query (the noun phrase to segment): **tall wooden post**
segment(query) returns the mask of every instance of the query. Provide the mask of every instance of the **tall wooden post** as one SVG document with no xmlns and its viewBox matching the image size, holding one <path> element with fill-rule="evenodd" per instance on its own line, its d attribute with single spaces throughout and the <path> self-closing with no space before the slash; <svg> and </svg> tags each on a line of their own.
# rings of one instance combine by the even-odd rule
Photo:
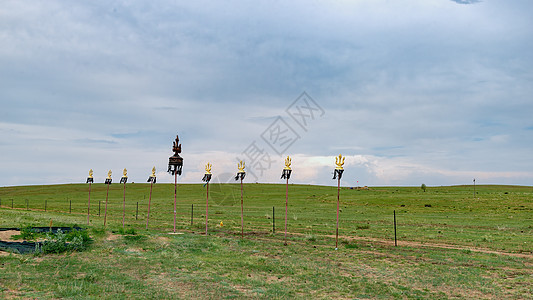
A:
<svg viewBox="0 0 533 300">
<path fill-rule="evenodd" d="M 336 236 L 335 240 L 336 244 L 335 249 L 336 251 L 338 248 L 338 240 L 339 222 L 339 218 L 340 196 L 340 188 L 341 178 L 344 170 L 343 168 L 345 157 L 343 157 L 340 153 L 339 155 L 336 159 L 336 167 L 334 171 L 334 175 L 333 179 L 338 179 L 337 208 L 336 232 Z"/>
<path fill-rule="evenodd" d="M 208 231 L 208 211 L 209 191 L 209 183 L 211 179 L 212 175 L 211 171 L 212 165 L 208 162 L 205 167 L 206 174 L 205 172 L 203 179 L 202 177 L 202 181 L 206 182 L 206 211 L 205 230 L 205 234 L 207 237 Z"/>
<path fill-rule="evenodd" d="M 338 179 L 338 183 L 337 208 L 337 212 L 336 229 L 336 247 L 334 248 L 338 249 L 338 239 L 339 221 L 339 214 L 340 196 L 340 176 Z"/>
<path fill-rule="evenodd" d="M 112 172 L 110 169 L 108 172 L 108 175 L 105 181 L 105 183 L 107 186 L 106 198 L 105 209 L 104 222 L 104 226 L 106 226 L 107 208 L 108 200 L 108 196 L 109 188 L 112 182 L 112 177 L 111 179 Z"/>
<path fill-rule="evenodd" d="M 241 238 L 243 238 L 244 234 L 244 226 L 243 209 L 243 181 L 242 176 L 240 181 L 241 185 Z"/>
<path fill-rule="evenodd" d="M 105 207 L 104 222 L 104 226 L 106 226 L 107 211 L 108 197 L 109 188 L 110 184 L 108 184 L 107 187 L 106 198 Z"/>
<path fill-rule="evenodd" d="M 285 245 L 287 245 L 287 232 L 288 212 L 288 184 L 292 171 L 290 165 L 291 167 L 291 160 L 289 156 L 285 159 L 285 167 L 283 170 L 281 178 L 285 178 L 286 180 L 286 198 L 285 223 L 284 244 Z"/>
<path fill-rule="evenodd" d="M 241 238 L 243 238 L 244 234 L 244 226 L 243 207 L 243 180 L 246 174 L 244 170 L 245 168 L 245 163 L 242 161 L 241 160 L 238 164 L 238 170 L 239 170 L 235 178 L 235 180 L 239 180 L 240 178 L 241 190 Z"/>
<path fill-rule="evenodd" d="M 175 173 L 175 184 L 174 201 L 174 224 L 173 231 L 175 234 L 176 230 L 176 215 L 177 211 L 176 207 L 177 189 L 177 173 Z"/>
<path fill-rule="evenodd" d="M 123 218 L 122 223 L 124 229 L 125 227 L 125 206 L 126 190 L 126 182 L 124 182 L 123 193 Z"/>
<path fill-rule="evenodd" d="M 288 184 L 289 178 L 287 178 L 286 181 L 286 203 L 285 220 L 285 227 L 284 240 L 284 244 L 287 245 L 287 234 L 288 216 Z"/>
<path fill-rule="evenodd" d="M 183 160 L 184 159 L 180 157 L 179 153 L 181 153 L 181 145 L 179 142 L 179 138 L 177 135 L 175 141 L 173 142 L 173 146 L 172 150 L 175 154 L 173 156 L 169 157 L 169 161 L 168 168 L 167 172 L 175 176 L 174 200 L 174 223 L 173 232 L 176 233 L 176 218 L 177 210 L 176 206 L 177 190 L 177 176 L 182 174 Z"/>
<path fill-rule="evenodd" d="M 147 215 L 146 227 L 146 231 L 148 228 L 150 213 L 151 202 L 152 194 L 153 182 L 151 182 L 150 187 L 149 199 Z"/>
<path fill-rule="evenodd" d="M 152 193 L 153 184 L 156 183 L 156 176 L 155 174 L 156 170 L 155 165 L 152 169 L 152 173 L 149 177 L 147 181 L 148 182 L 150 182 L 150 188 L 149 199 L 147 215 L 146 228 L 147 230 L 148 228 L 148 227 L 150 212 L 151 203 Z M 138 203 L 137 201 L 137 207 L 136 218 L 137 220 L 138 208 Z"/>
<path fill-rule="evenodd" d="M 90 219 L 90 202 L 91 192 L 91 188 L 92 182 L 89 182 L 89 188 L 88 205 L 88 210 L 87 221 L 87 225 L 89 225 Z"/>
<path fill-rule="evenodd" d="M 205 233 L 207 236 L 208 230 L 208 209 L 209 191 L 209 182 L 207 182 L 206 185 L 206 212 L 205 229 Z"/>
</svg>

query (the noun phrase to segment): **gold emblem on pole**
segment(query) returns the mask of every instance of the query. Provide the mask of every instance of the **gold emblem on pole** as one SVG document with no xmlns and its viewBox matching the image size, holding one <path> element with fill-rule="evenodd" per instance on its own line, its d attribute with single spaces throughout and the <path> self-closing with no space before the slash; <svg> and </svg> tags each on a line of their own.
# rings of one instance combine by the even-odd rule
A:
<svg viewBox="0 0 533 300">
<path fill-rule="evenodd" d="M 343 168 L 345 157 L 342 157 L 342 156 L 340 153 L 338 157 L 336 157 L 336 161 L 335 163 L 337 167 L 335 168 L 338 170 L 343 170 Z"/>
</svg>

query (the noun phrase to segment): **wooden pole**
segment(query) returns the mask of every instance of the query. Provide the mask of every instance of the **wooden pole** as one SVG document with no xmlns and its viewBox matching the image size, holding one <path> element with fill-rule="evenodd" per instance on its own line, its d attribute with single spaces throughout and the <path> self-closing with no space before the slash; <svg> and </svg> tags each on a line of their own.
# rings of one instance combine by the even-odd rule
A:
<svg viewBox="0 0 533 300">
<path fill-rule="evenodd" d="M 106 200 L 105 207 L 104 223 L 104 226 L 106 226 L 107 209 L 108 200 L 108 196 L 109 188 L 110 184 L 107 184 Z"/>
<path fill-rule="evenodd" d="M 287 227 L 288 209 L 288 182 L 289 180 L 287 176 L 286 183 L 286 204 L 285 221 L 285 232 L 284 236 L 285 242 L 284 240 L 284 245 L 287 245 Z"/>
<path fill-rule="evenodd" d="M 123 229 L 125 226 L 125 205 L 126 189 L 126 182 L 124 182 L 123 195 L 123 221 L 122 219 Z"/>
<path fill-rule="evenodd" d="M 90 219 L 90 203 L 91 187 L 92 183 L 90 181 L 89 183 L 89 190 L 88 205 L 88 210 L 87 221 L 87 225 L 89 225 Z"/>
<path fill-rule="evenodd" d="M 146 231 L 148 228 L 150 212 L 151 200 L 152 194 L 152 190 L 153 182 L 151 182 L 150 189 L 149 200 L 148 209 L 146 225 Z M 138 211 L 138 207 L 137 205 L 137 209 Z M 138 206 L 138 201 L 137 204 Z"/>
<path fill-rule="evenodd" d="M 174 227 L 173 231 L 175 234 L 176 230 L 176 204 L 177 188 L 177 171 L 175 174 L 175 185 L 174 202 Z"/>
<path fill-rule="evenodd" d="M 338 247 L 338 238 L 339 220 L 339 211 L 340 193 L 340 176 L 338 179 L 338 187 L 337 204 L 337 214 L 336 231 L 336 246 L 335 248 L 337 251 Z"/>
<path fill-rule="evenodd" d="M 208 209 L 209 191 L 209 182 L 207 182 L 206 185 L 206 214 L 205 229 L 205 233 L 207 237 L 208 229 Z"/>
<path fill-rule="evenodd" d="M 243 209 L 243 180 L 241 176 L 241 238 L 243 238 L 244 234 L 244 226 Z"/>
<path fill-rule="evenodd" d="M 136 221 L 138 218 L 138 202 L 136 202 Z"/>
<path fill-rule="evenodd" d="M 194 208 L 194 204 L 191 204 L 191 228 L 193 225 L 193 216 Z"/>
</svg>

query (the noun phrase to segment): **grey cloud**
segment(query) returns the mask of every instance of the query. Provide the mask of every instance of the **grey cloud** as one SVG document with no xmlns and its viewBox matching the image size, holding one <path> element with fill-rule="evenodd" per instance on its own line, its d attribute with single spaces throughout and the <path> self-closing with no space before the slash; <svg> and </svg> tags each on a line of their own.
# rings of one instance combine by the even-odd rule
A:
<svg viewBox="0 0 533 300">
<path fill-rule="evenodd" d="M 455 2 L 459 4 L 473 4 L 481 2 L 480 0 L 449 0 Z"/>
<path fill-rule="evenodd" d="M 435 170 L 449 166 L 466 170 L 520 169 L 518 161 L 532 146 L 530 117 L 533 111 L 530 101 L 533 60 L 530 54 L 533 25 L 528 13 L 532 5 L 526 1 L 508 3 L 488 2 L 469 8 L 444 1 L 436 5 L 423 1 L 394 2 L 377 0 L 370 2 L 342 2 L 325 5 L 305 2 L 277 3 L 258 2 L 253 4 L 235 2 L 231 4 L 155 2 L 142 1 L 126 5 L 97 1 L 65 5 L 62 1 L 49 1 L 41 6 L 9 1 L 2 9 L 2 28 L 0 56 L 0 97 L 2 122 L 73 129 L 88 138 L 76 138 L 115 160 L 120 159 L 121 147 L 148 153 L 141 163 L 153 164 L 150 154 L 161 152 L 164 165 L 174 134 L 179 133 L 185 149 L 195 152 L 224 151 L 231 156 L 242 151 L 263 132 L 273 116 L 284 115 L 285 109 L 305 89 L 326 111 L 324 118 L 314 122 L 289 151 L 310 155 L 329 155 L 333 152 L 378 156 L 392 163 L 421 162 Z M 410 184 L 429 174 L 423 170 L 394 184 Z M 435 179 L 453 183 L 453 178 L 438 174 Z M 379 178 L 365 171 L 369 182 L 379 183 Z M 456 0 L 457 4 L 474 4 L 480 1 Z M 331 184 L 325 176 L 316 178 L 317 182 Z M 68 143 L 62 143 L 58 152 L 68 151 Z M 4 150 L 16 155 L 19 151 L 12 146 Z M 502 160 L 497 165 L 490 164 L 494 156 Z M 24 139 L 14 132 L 9 137 Z M 16 157 L 10 164 L 17 170 Z M 533 167 L 524 162 L 522 170 Z M 7 175 L 0 174 L 0 180 L 6 181 Z"/>
</svg>

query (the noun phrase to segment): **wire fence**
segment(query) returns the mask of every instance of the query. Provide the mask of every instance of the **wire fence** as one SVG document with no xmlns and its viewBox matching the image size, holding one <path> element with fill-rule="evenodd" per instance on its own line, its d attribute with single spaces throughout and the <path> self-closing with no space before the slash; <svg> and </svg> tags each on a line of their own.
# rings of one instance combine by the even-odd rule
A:
<svg viewBox="0 0 533 300">
<path fill-rule="evenodd" d="M 148 210 L 148 199 L 129 200 L 125 202 L 114 199 L 107 202 L 107 215 L 105 215 L 105 199 L 100 200 L 91 199 L 90 210 L 88 206 L 88 201 L 82 201 L 65 197 L 65 199 L 52 201 L 44 200 L 35 201 L 28 198 L 7 198 L 0 199 L 0 207 L 17 210 L 38 211 L 78 216 L 82 226 L 85 222 L 88 214 L 91 225 L 104 224 L 104 215 L 109 226 L 121 225 L 124 217 L 125 226 L 136 227 L 146 226 Z M 292 233 L 312 234 L 334 232 L 336 224 L 335 208 L 331 207 L 328 211 L 320 210 L 309 211 L 305 208 L 289 206 L 287 215 L 288 231 Z M 252 231 L 266 233 L 284 232 L 285 227 L 285 206 L 250 206 L 245 204 L 243 210 L 245 231 Z M 236 230 L 241 228 L 241 209 L 240 204 L 224 205 L 210 204 L 208 210 L 208 228 L 223 230 Z M 206 215 L 206 207 L 205 203 L 192 204 L 188 203 L 176 203 L 176 227 L 183 229 L 205 229 Z M 174 205 L 173 200 L 163 202 L 159 201 L 151 202 L 149 222 L 149 228 L 157 229 L 167 227 L 171 228 L 174 220 Z M 359 228 L 365 228 L 366 221 L 358 215 L 341 213 L 340 226 L 348 230 L 355 230 Z M 392 222 L 384 218 L 382 223 L 388 223 Z"/>
<path fill-rule="evenodd" d="M 42 195 L 32 197 L 0 196 L 0 207 L 4 209 L 23 210 L 50 213 L 52 218 L 61 219 L 52 215 L 70 216 L 68 222 L 81 226 L 87 225 L 100 226 L 121 227 L 124 219 L 124 226 L 130 228 L 170 231 L 174 229 L 174 202 L 173 195 L 164 197 L 157 195 L 151 202 L 149 220 L 148 215 L 149 194 L 136 193 L 127 195 L 125 204 L 120 190 L 108 199 L 106 212 L 105 189 L 101 189 L 92 195 L 89 208 L 88 198 L 79 194 L 64 195 L 62 199 L 57 199 L 57 194 L 52 193 L 49 199 Z M 439 238 L 438 230 L 455 226 L 461 235 L 468 231 L 471 236 L 482 234 L 479 226 L 469 228 L 469 214 L 450 216 L 440 212 L 410 214 L 404 211 L 394 211 L 389 208 L 377 211 L 375 207 L 368 207 L 361 203 L 345 203 L 341 200 L 339 223 L 339 236 L 369 236 L 391 241 L 395 240 L 395 228 L 399 238 L 416 240 L 422 230 L 434 231 L 435 239 Z M 289 203 L 287 215 L 287 231 L 289 235 L 320 236 L 328 236 L 335 235 L 336 227 L 336 200 L 321 198 L 312 205 L 293 204 Z M 279 205 L 257 205 L 258 201 L 250 201 L 253 205 L 248 205 L 246 196 L 243 209 L 244 225 L 244 234 L 279 234 L 285 232 L 285 199 L 278 200 Z M 239 193 L 238 198 L 215 201 L 209 199 L 207 227 L 209 232 L 224 232 L 234 234 L 241 234 L 241 210 Z M 182 199 L 176 201 L 176 229 L 198 232 L 204 232 L 206 225 L 206 206 L 205 199 Z M 393 212 L 398 221 L 394 224 Z"/>
</svg>

